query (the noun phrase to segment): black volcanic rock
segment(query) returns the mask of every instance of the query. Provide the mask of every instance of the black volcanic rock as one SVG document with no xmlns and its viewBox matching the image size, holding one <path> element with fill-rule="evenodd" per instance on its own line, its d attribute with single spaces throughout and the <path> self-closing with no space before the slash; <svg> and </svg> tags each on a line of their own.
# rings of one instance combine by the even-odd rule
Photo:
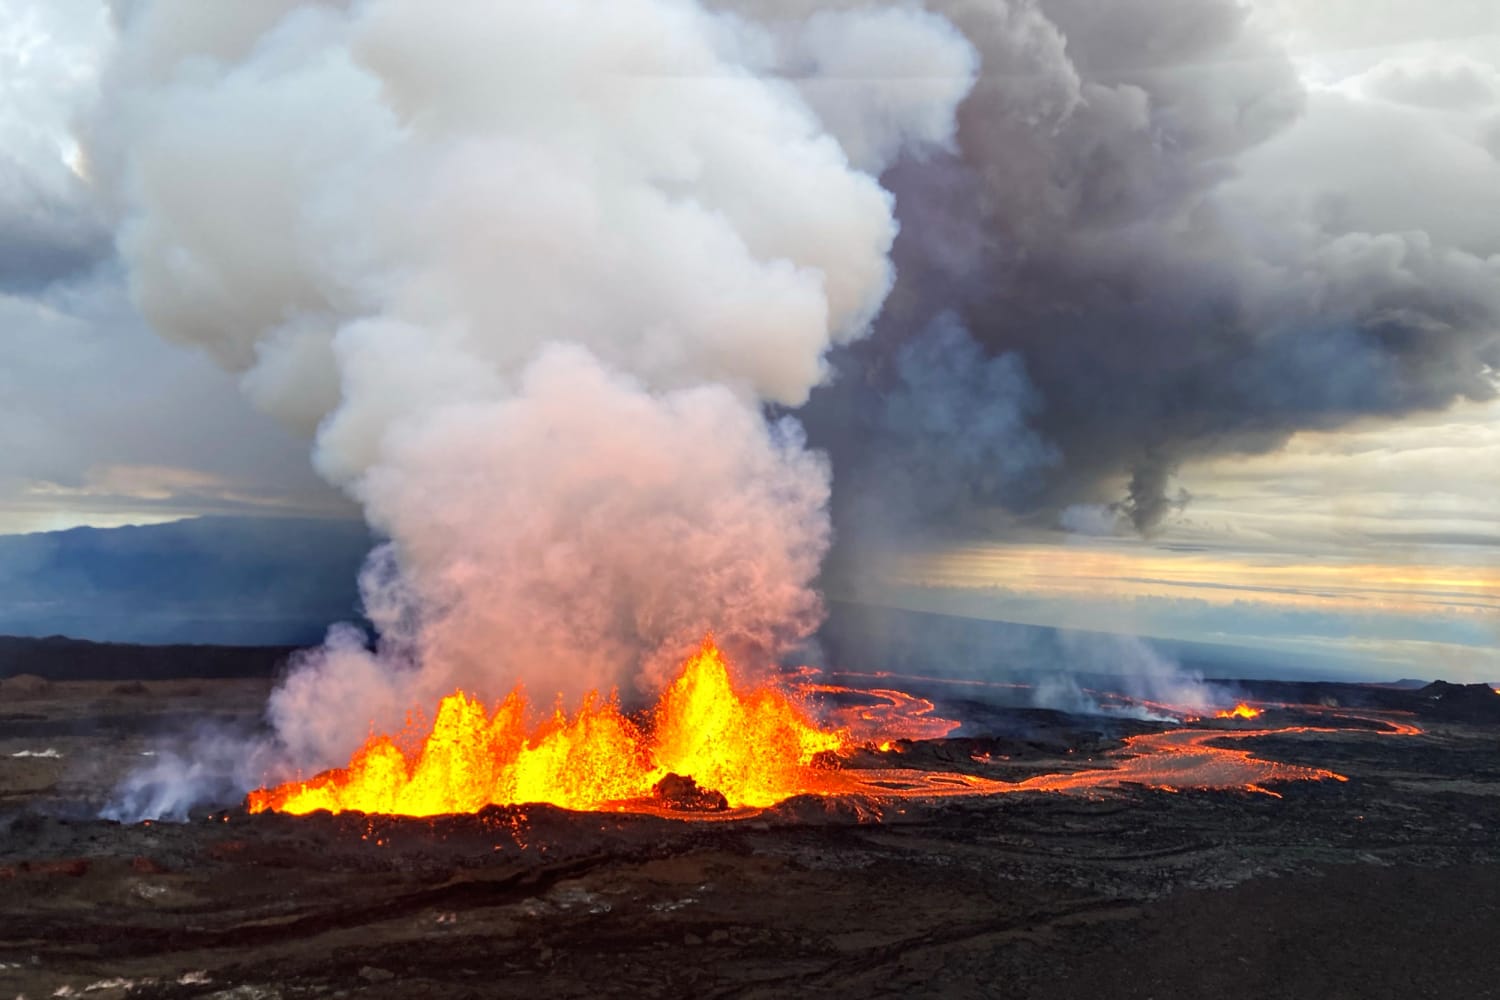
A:
<svg viewBox="0 0 1500 1000">
<path fill-rule="evenodd" d="M 1429 704 L 1425 713 L 1441 718 L 1467 722 L 1489 722 L 1500 721 L 1500 696 L 1488 684 L 1454 684 L 1438 680 L 1424 687 L 1417 694 Z"/>
<path fill-rule="evenodd" d="M 663 805 L 676 810 L 701 812 L 724 811 L 728 809 L 727 798 L 717 790 L 701 788 L 692 777 L 669 773 L 653 786 L 653 794 Z"/>
<path fill-rule="evenodd" d="M 295 650 L 291 647 L 261 646 L 168 645 L 157 646 L 91 642 L 60 637 L 34 638 L 0 636 L 0 679 L 11 678 L 20 690 L 23 675 L 50 681 L 145 681 L 183 678 L 212 679 L 262 677 L 273 677 Z"/>
</svg>

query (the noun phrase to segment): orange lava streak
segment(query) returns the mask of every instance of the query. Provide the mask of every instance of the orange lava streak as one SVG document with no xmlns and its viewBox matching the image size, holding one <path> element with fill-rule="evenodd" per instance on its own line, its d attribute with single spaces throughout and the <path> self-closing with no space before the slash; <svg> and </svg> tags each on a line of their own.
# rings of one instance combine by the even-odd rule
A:
<svg viewBox="0 0 1500 1000">
<path fill-rule="evenodd" d="M 1250 706 L 1244 703 L 1239 703 L 1232 709 L 1220 710 L 1215 713 L 1215 718 L 1226 719 L 1253 719 L 1258 717 L 1262 714 L 1261 710 Z"/>
<path fill-rule="evenodd" d="M 1105 769 L 1037 776 L 1017 784 L 1014 789 L 1068 792 L 1135 783 L 1173 792 L 1182 789 L 1239 789 L 1280 797 L 1264 785 L 1271 782 L 1333 780 L 1343 782 L 1348 778 L 1331 770 L 1276 762 L 1255 757 L 1250 751 L 1208 745 L 1210 741 L 1300 732 L 1328 732 L 1308 726 L 1230 734 L 1221 731 L 1185 729 L 1128 737 L 1118 766 Z"/>
<path fill-rule="evenodd" d="M 1345 776 L 1327 769 L 1278 762 L 1257 757 L 1250 751 L 1212 745 L 1214 741 L 1237 740 L 1289 733 L 1334 733 L 1340 731 L 1310 727 L 1293 727 L 1284 729 L 1243 731 L 1176 729 L 1126 738 L 1124 746 L 1087 769 L 1036 775 L 1017 781 L 972 774 L 945 774 L 912 769 L 846 770 L 829 775 L 830 783 L 845 793 L 858 793 L 891 800 L 907 798 L 925 799 L 1034 792 L 1086 795 L 1129 786 L 1140 786 L 1168 792 L 1192 790 L 1238 790 L 1281 798 L 1269 785 L 1297 781 L 1347 781 Z"/>
<path fill-rule="evenodd" d="M 700 787 L 721 792 L 731 807 L 764 807 L 819 787 L 819 772 L 812 766 L 815 755 L 843 747 L 848 734 L 819 729 L 798 706 L 776 689 L 736 690 L 721 652 L 708 639 L 664 693 L 645 727 L 624 716 L 615 702 L 592 693 L 571 719 L 559 710 L 547 723 L 528 731 L 526 699 L 515 691 L 492 713 L 462 691 L 444 698 L 421 749 L 409 757 L 385 734 L 372 737 L 345 768 L 249 793 L 248 810 L 303 814 L 320 810 L 427 816 L 475 811 L 489 804 L 547 803 L 570 809 L 596 810 L 650 797 L 657 782 L 670 773 L 693 777 Z"/>
<path fill-rule="evenodd" d="M 936 715 L 936 706 L 931 700 L 908 694 L 899 690 L 883 688 L 860 689 L 825 683 L 802 683 L 800 690 L 809 694 L 832 695 L 855 699 L 858 703 L 850 706 L 828 709 L 828 714 L 855 741 L 878 743 L 881 750 L 889 750 L 896 740 L 926 740 L 946 737 L 961 726 L 961 722 Z"/>
</svg>

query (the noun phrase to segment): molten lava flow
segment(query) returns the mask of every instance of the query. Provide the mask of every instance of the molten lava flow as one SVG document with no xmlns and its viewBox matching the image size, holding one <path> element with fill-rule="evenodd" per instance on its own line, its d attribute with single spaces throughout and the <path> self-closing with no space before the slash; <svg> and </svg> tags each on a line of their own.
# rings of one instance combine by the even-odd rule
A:
<svg viewBox="0 0 1500 1000">
<path fill-rule="evenodd" d="M 858 688 L 816 681 L 819 671 L 804 667 L 796 689 L 804 694 L 825 697 L 834 703 L 825 711 L 853 741 L 876 744 L 878 749 L 891 750 L 896 740 L 920 740 L 941 739 L 960 727 L 962 722 L 937 715 L 935 702 L 894 688 Z M 886 676 L 882 675 L 849 675 L 854 676 Z"/>
<path fill-rule="evenodd" d="M 528 703 L 517 690 L 492 711 L 461 691 L 442 700 L 430 730 L 415 748 L 383 735 L 372 737 L 345 768 L 250 793 L 249 810 L 302 814 L 320 810 L 423 816 L 476 811 L 489 804 L 547 803 L 577 810 L 609 809 L 729 819 L 803 793 L 858 796 L 864 803 L 1027 792 L 1087 794 L 1135 785 L 1167 790 L 1234 789 L 1276 795 L 1269 785 L 1298 781 L 1347 780 L 1331 770 L 1269 761 L 1221 743 L 1280 734 L 1326 734 L 1346 730 L 1301 726 L 1276 729 L 1177 728 L 1133 736 L 1090 767 L 1020 777 L 867 766 L 821 767 L 818 755 L 855 749 L 861 743 L 887 752 L 898 749 L 897 740 L 941 739 L 959 723 L 936 715 L 934 703 L 892 688 L 854 689 L 815 681 L 817 672 L 805 667 L 791 682 L 794 691 L 833 699 L 832 715 L 846 725 L 834 731 L 820 728 L 778 687 L 736 688 L 720 650 L 706 640 L 648 714 L 632 718 L 613 700 L 590 695 L 572 717 L 559 710 L 538 726 L 531 723 Z M 1388 734 L 1417 735 L 1418 726 L 1390 718 L 1393 713 L 1339 711 L 1338 718 L 1371 721 Z M 1256 719 L 1262 711 L 1243 703 L 1215 714 L 1220 719 Z M 972 763 L 1008 768 L 1004 758 L 970 754 Z"/>
<path fill-rule="evenodd" d="M 1217 746 L 1211 742 L 1226 738 L 1223 731 L 1178 729 L 1158 733 L 1128 737 L 1116 767 L 1060 774 L 1040 775 L 1021 782 L 1014 789 L 1062 792 L 1077 792 L 1098 788 L 1137 784 L 1167 791 L 1190 789 L 1235 789 L 1281 797 L 1266 785 L 1277 782 L 1332 780 L 1342 782 L 1348 778 L 1330 770 L 1259 759 L 1248 751 Z M 1306 727 L 1237 733 L 1232 738 L 1329 731 Z"/>
<path fill-rule="evenodd" d="M 249 810 L 303 814 L 320 810 L 425 816 L 475 811 L 489 804 L 548 803 L 570 809 L 596 810 L 650 797 L 656 784 L 671 773 L 691 777 L 702 787 L 722 793 L 731 807 L 765 807 L 820 786 L 814 756 L 843 747 L 847 733 L 820 729 L 782 692 L 768 687 L 745 692 L 735 688 L 721 652 L 708 639 L 666 691 L 644 725 L 623 714 L 614 700 L 591 695 L 571 719 L 560 710 L 540 727 L 527 726 L 528 703 L 515 691 L 492 714 L 479 702 L 460 691 L 444 699 L 421 749 L 408 757 L 387 735 L 372 737 L 345 768 L 249 793 Z"/>
</svg>

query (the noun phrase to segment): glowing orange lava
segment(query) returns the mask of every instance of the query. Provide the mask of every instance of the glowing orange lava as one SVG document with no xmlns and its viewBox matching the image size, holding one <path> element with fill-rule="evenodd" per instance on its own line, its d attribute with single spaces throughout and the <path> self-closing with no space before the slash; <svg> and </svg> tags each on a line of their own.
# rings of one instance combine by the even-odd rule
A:
<svg viewBox="0 0 1500 1000">
<path fill-rule="evenodd" d="M 1018 784 L 1015 789 L 1077 793 L 1091 789 L 1139 784 L 1166 791 L 1193 789 L 1234 789 L 1280 797 L 1266 785 L 1276 782 L 1335 780 L 1342 783 L 1347 777 L 1327 769 L 1280 763 L 1259 758 L 1248 751 L 1211 745 L 1210 741 L 1226 739 L 1224 731 L 1179 729 L 1127 738 L 1117 766 L 1073 773 L 1036 776 Z M 1236 734 L 1230 738 L 1295 733 L 1329 732 L 1311 727 L 1298 727 Z"/>
<path fill-rule="evenodd" d="M 408 757 L 389 736 L 375 735 L 354 755 L 348 767 L 249 793 L 248 810 L 304 814 L 320 810 L 423 816 L 472 812 L 490 804 L 546 803 L 577 810 L 602 810 L 650 799 L 655 785 L 670 773 L 693 778 L 701 788 L 720 791 L 731 807 L 766 807 L 799 793 L 821 790 L 820 773 L 813 761 L 819 753 L 841 749 L 849 739 L 845 732 L 819 729 L 800 707 L 775 688 L 736 689 L 721 652 L 708 639 L 663 694 L 644 725 L 623 714 L 615 701 L 591 694 L 572 718 L 560 710 L 539 727 L 528 726 L 528 702 L 517 690 L 492 712 L 462 691 L 444 698 L 420 750 Z"/>
<path fill-rule="evenodd" d="M 821 671 L 805 666 L 799 673 L 795 688 L 803 694 L 829 697 L 847 704 L 826 707 L 826 713 L 854 742 L 873 743 L 882 751 L 892 749 L 895 740 L 926 740 L 944 738 L 962 725 L 960 721 L 939 716 L 933 701 L 892 688 L 855 688 L 816 680 Z M 882 677 L 891 676 L 884 674 L 852 674 L 847 676 Z"/>
<path fill-rule="evenodd" d="M 878 818 L 880 802 L 1028 792 L 1094 795 L 1138 785 L 1163 790 L 1234 789 L 1277 796 L 1269 785 L 1289 782 L 1347 780 L 1331 770 L 1266 760 L 1221 743 L 1280 734 L 1341 734 L 1350 730 L 1300 726 L 1272 729 L 1176 728 L 1129 737 L 1088 766 L 1055 773 L 1016 773 L 1006 757 L 972 753 L 969 760 L 994 773 L 948 773 L 920 768 L 841 766 L 819 755 L 838 753 L 846 763 L 860 745 L 886 752 L 905 751 L 913 742 L 944 737 L 959 723 L 938 716 L 933 702 L 891 688 L 857 689 L 816 682 L 817 672 L 806 667 L 789 682 L 794 693 L 834 698 L 827 710 L 841 727 L 821 728 L 781 689 L 767 685 L 747 690 L 736 686 L 721 652 L 707 639 L 648 714 L 626 716 L 615 701 L 591 694 L 572 717 L 559 710 L 539 725 L 529 722 L 530 706 L 517 690 L 491 711 L 461 691 L 442 700 L 430 731 L 407 751 L 388 735 L 373 736 L 345 767 L 249 794 L 249 810 L 303 814 L 321 810 L 421 816 L 474 812 L 487 805 L 546 803 L 570 809 L 644 812 L 698 819 L 739 819 L 799 794 L 853 797 Z M 1391 717 L 1405 713 L 1338 710 L 1302 705 L 1301 710 L 1373 723 L 1390 735 L 1419 735 L 1420 727 Z M 1262 711 L 1243 703 L 1215 714 L 1220 719 L 1256 719 Z M 671 773 L 694 781 L 667 783 L 658 794 L 657 785 Z"/>
</svg>

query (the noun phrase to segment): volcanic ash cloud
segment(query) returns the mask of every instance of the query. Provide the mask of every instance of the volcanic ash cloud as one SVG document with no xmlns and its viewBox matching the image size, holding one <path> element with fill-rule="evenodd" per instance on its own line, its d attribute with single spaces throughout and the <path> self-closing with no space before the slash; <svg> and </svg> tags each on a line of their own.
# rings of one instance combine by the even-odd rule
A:
<svg viewBox="0 0 1500 1000">
<path fill-rule="evenodd" d="M 162 336 L 202 349 L 235 373 L 255 403 L 313 435 L 316 467 L 360 502 L 390 544 L 374 555 L 361 580 L 368 611 L 384 637 L 375 655 L 343 633 L 296 667 L 273 699 L 272 718 L 294 764 L 307 769 L 342 760 L 369 731 L 457 684 L 491 697 L 520 680 L 539 698 L 597 686 L 654 687 L 667 665 L 712 627 L 726 646 L 772 656 L 809 635 L 822 613 L 811 584 L 828 544 L 829 470 L 791 419 L 767 420 L 764 406 L 798 407 L 825 375 L 825 352 L 864 334 L 892 284 L 893 199 L 871 176 L 902 151 L 951 141 L 955 110 L 977 73 L 973 49 L 944 19 L 898 4 L 763 24 L 675 0 L 312 3 L 161 0 L 118 7 L 119 38 L 89 146 L 90 167 L 111 198 L 136 301 Z M 921 60 L 921 82 L 895 101 L 889 87 L 838 87 L 838 77 L 906 52 Z"/>
</svg>

